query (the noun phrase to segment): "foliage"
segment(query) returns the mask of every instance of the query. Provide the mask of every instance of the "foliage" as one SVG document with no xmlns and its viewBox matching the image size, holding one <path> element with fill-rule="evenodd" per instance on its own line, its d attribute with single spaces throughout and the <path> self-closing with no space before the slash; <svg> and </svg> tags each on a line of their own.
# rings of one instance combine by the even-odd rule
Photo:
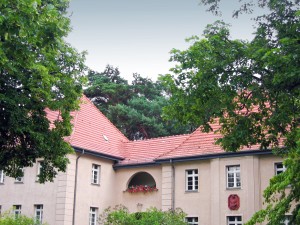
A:
<svg viewBox="0 0 300 225">
<path fill-rule="evenodd" d="M 143 185 L 136 185 L 134 186 L 135 185 L 128 187 L 126 191 L 130 193 L 136 193 L 141 192 L 145 193 L 149 192 L 158 191 L 158 190 L 155 186 Z"/>
<path fill-rule="evenodd" d="M 163 107 L 167 105 L 167 99 L 164 94 L 164 89 L 160 82 L 154 82 L 150 79 L 141 77 L 141 74 L 133 74 L 134 80 L 130 86 L 127 81 L 120 77 L 120 73 L 118 69 L 108 65 L 102 73 L 98 73 L 93 71 L 89 71 L 88 76 L 90 86 L 85 91 L 85 93 L 98 107 L 129 139 L 133 140 L 144 139 L 163 136 L 186 133 L 190 131 L 190 126 L 180 127 L 176 125 L 175 121 L 163 121 L 161 116 Z"/>
<path fill-rule="evenodd" d="M 24 215 L 18 215 L 17 217 L 13 214 L 10 212 L 6 212 L 2 215 L 0 215 L 0 225 L 36 225 L 41 223 L 36 222 L 33 218 L 30 218 Z"/>
<path fill-rule="evenodd" d="M 186 225 L 185 218 L 186 214 L 180 209 L 176 209 L 175 211 L 166 211 L 164 212 L 155 208 L 151 208 L 144 212 L 130 213 L 126 207 L 121 205 L 119 205 L 114 208 L 115 209 L 107 208 L 99 218 L 99 224 L 104 225 L 150 225 L 148 224 L 155 225 Z"/>
<path fill-rule="evenodd" d="M 0 155 L 0 170 L 4 170 L 7 175 L 15 177 L 22 176 L 22 167 L 32 166 L 38 158 L 44 158 L 44 166 L 40 175 L 40 181 L 52 180 L 58 171 L 65 171 L 68 161 L 65 155 L 73 151 L 63 138 L 71 133 L 70 112 L 77 108 L 82 91 L 82 77 L 84 54 L 79 53 L 63 40 L 70 30 L 70 21 L 66 14 L 69 1 L 65 0 L 50 0 L 46 1 L 36 0 L 1 0 L 0 5 L 0 125 L 0 144 L 1 148 Z M 55 128 L 49 130 L 49 123 L 45 112 L 46 108 L 59 111 L 61 119 L 55 121 Z"/>
<path fill-rule="evenodd" d="M 201 126 L 203 130 L 207 132 L 212 130 L 211 123 L 220 122 L 221 128 L 215 132 L 219 132 L 224 136 L 216 141 L 227 151 L 237 151 L 244 146 L 259 144 L 262 149 L 272 148 L 274 153 L 285 158 L 286 172 L 272 179 L 270 185 L 264 194 L 267 205 L 265 209 L 255 215 L 249 224 L 254 224 L 265 219 L 272 225 L 280 224 L 284 215 L 291 209 L 293 213 L 291 219 L 295 224 L 300 224 L 299 184 L 300 176 L 299 157 L 300 93 L 300 44 L 300 14 L 298 1 L 278 0 L 258 1 L 261 6 L 268 6 L 269 14 L 257 18 L 257 26 L 255 37 L 251 42 L 231 39 L 228 27 L 225 23 L 220 21 L 208 26 L 204 33 L 204 40 L 197 37 L 190 38 L 191 45 L 186 51 L 172 50 L 171 61 L 177 62 L 176 67 L 172 69 L 173 75 L 169 74 L 160 78 L 171 93 L 170 104 L 164 111 L 164 115 L 170 119 L 174 118 L 187 123 L 191 122 Z M 220 2 L 202 0 L 203 3 L 214 4 Z M 296 206 L 291 208 L 293 201 Z M 283 143 L 286 148 L 281 148 Z M 286 188 L 290 189 L 287 193 Z"/>
</svg>

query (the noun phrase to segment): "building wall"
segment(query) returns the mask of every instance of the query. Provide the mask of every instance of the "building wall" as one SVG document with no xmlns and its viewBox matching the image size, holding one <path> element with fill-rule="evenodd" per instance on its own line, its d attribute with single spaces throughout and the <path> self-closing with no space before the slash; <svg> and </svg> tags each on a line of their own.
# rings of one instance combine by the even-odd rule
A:
<svg viewBox="0 0 300 225">
<path fill-rule="evenodd" d="M 221 225 L 226 224 L 226 217 L 231 215 L 243 217 L 245 223 L 255 212 L 263 207 L 263 190 L 269 185 L 269 180 L 275 173 L 274 164 L 283 160 L 272 155 L 256 156 L 246 156 L 226 158 L 219 158 L 186 162 L 174 163 L 175 175 L 175 196 L 173 200 L 172 191 L 173 175 L 171 163 L 154 166 L 131 168 L 113 169 L 113 161 L 83 154 L 78 161 L 78 177 L 75 215 L 75 225 L 81 225 L 88 224 L 90 207 L 98 207 L 98 214 L 102 213 L 105 208 L 119 204 L 125 205 L 131 212 L 144 211 L 151 206 L 166 210 L 171 209 L 173 201 L 175 208 L 179 207 L 190 216 L 199 218 L 199 224 Z M 69 155 L 70 163 L 66 173 L 59 173 L 53 183 L 40 184 L 36 182 L 37 166 L 25 169 L 24 183 L 15 183 L 13 178 L 6 177 L 4 184 L 0 184 L 0 204 L 3 212 L 12 208 L 13 205 L 22 205 L 22 214 L 34 216 L 34 204 L 44 204 L 44 221 L 51 225 L 72 225 L 76 159 L 79 155 Z M 146 172 L 154 178 L 158 191 L 147 193 L 129 193 L 125 191 L 132 177 L 139 172 Z M 231 189 L 226 188 L 226 166 L 240 165 L 241 172 L 241 188 Z M 186 173 L 187 169 L 198 169 L 198 176 L 199 182 L 198 191 L 192 192 L 186 190 Z M 228 206 L 228 198 L 229 194 L 237 194 L 240 199 L 240 209 L 231 211 Z M 92 164 L 100 165 L 100 185 L 91 184 Z"/>
<path fill-rule="evenodd" d="M 46 221 L 50 224 L 56 224 L 56 213 L 57 193 L 59 193 L 58 180 L 65 179 L 61 172 L 54 180 L 54 182 L 48 182 L 44 184 L 41 184 L 36 181 L 37 169 L 36 165 L 29 168 L 24 168 L 24 181 L 21 183 L 15 183 L 15 179 L 6 176 L 5 179 L 4 184 L 0 184 L 0 201 L 1 209 L 2 213 L 13 209 L 13 205 L 21 205 L 21 213 L 30 216 L 34 217 L 34 204 L 42 204 L 44 209 L 44 217 L 44 221 Z"/>
<path fill-rule="evenodd" d="M 161 166 L 151 166 L 147 167 L 139 168 L 121 169 L 116 171 L 115 182 L 116 180 L 116 189 L 114 193 L 115 197 L 115 203 L 124 205 L 128 208 L 130 212 L 144 211 L 151 207 L 161 208 L 161 203 L 162 181 L 162 177 Z M 157 191 L 146 193 L 131 193 L 124 191 L 126 190 L 131 179 L 135 174 L 140 172 L 145 172 L 151 175 L 154 179 L 156 183 Z"/>
<path fill-rule="evenodd" d="M 274 176 L 275 172 L 274 167 L 274 163 L 279 162 L 283 159 L 270 155 L 264 156 L 248 156 L 225 158 L 219 158 L 189 162 L 174 163 L 175 171 L 175 208 L 179 207 L 191 217 L 199 217 L 199 224 L 226 224 L 226 220 L 227 216 L 242 216 L 244 222 L 248 221 L 255 212 L 263 207 L 263 190 L 268 186 L 270 178 Z M 235 165 L 240 165 L 241 183 L 241 187 L 231 189 L 227 188 L 227 184 L 226 166 L 232 166 Z M 186 170 L 198 169 L 199 186 L 198 191 L 186 191 Z M 232 194 L 237 194 L 240 199 L 240 206 L 238 210 L 230 210 L 228 206 L 228 197 Z M 170 164 L 164 164 L 162 170 L 170 170 Z M 163 176 L 162 183 L 170 183 L 170 179 Z M 172 197 L 169 185 L 162 186 L 170 193 L 170 200 Z M 161 207 L 165 210 L 164 205 Z"/>
<path fill-rule="evenodd" d="M 90 207 L 94 207 L 98 209 L 98 216 L 106 208 L 117 204 L 115 196 L 116 188 L 116 174 L 112 167 L 113 166 L 113 162 L 109 160 L 101 159 L 102 158 L 86 155 L 84 155 L 78 159 L 78 171 L 77 190 L 75 215 L 75 224 L 81 225 L 88 224 L 89 220 L 89 215 Z M 92 176 L 92 167 L 93 163 L 100 166 L 100 184 L 92 184 L 91 180 Z"/>
</svg>

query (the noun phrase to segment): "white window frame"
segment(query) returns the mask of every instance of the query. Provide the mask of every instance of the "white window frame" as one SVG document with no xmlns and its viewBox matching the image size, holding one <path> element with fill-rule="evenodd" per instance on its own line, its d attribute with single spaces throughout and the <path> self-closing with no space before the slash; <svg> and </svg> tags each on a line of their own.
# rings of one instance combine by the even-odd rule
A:
<svg viewBox="0 0 300 225">
<path fill-rule="evenodd" d="M 89 225 L 97 225 L 98 209 L 97 207 L 90 207 L 89 218 Z"/>
<path fill-rule="evenodd" d="M 15 183 L 23 183 L 24 182 L 24 169 L 22 169 L 23 175 L 22 177 L 19 177 L 15 178 Z"/>
<path fill-rule="evenodd" d="M 100 165 L 94 164 L 92 164 L 92 168 L 91 181 L 92 184 L 96 184 L 99 185 L 100 183 Z"/>
<path fill-rule="evenodd" d="M 289 225 L 291 215 L 285 215 L 285 218 L 283 222 L 282 220 L 282 224 L 285 225 Z"/>
<path fill-rule="evenodd" d="M 283 164 L 282 162 L 276 162 L 275 164 L 274 162 L 275 174 L 276 175 L 278 175 L 286 170 L 286 168 Z M 282 166 L 282 168 L 278 168 L 278 166 Z"/>
<path fill-rule="evenodd" d="M 36 204 L 38 205 L 34 205 L 34 209 L 35 213 L 34 211 L 35 216 L 35 220 L 37 223 L 38 224 L 42 224 L 43 220 L 43 205 L 41 204 Z"/>
<path fill-rule="evenodd" d="M 0 170 L 0 184 L 4 184 L 4 181 L 5 175 L 3 170 Z"/>
<path fill-rule="evenodd" d="M 230 166 L 226 166 L 226 186 L 228 189 L 232 189 L 241 188 L 241 169 L 240 165 L 228 165 Z M 229 182 L 229 175 L 233 175 L 233 182 Z M 230 183 L 234 185 L 232 187 L 230 184 Z M 233 170 L 230 170 L 230 168 L 233 168 Z M 239 177 L 239 182 L 238 180 Z"/>
<path fill-rule="evenodd" d="M 226 220 L 226 224 L 229 225 L 241 225 L 243 224 L 242 220 L 242 216 L 238 215 L 240 216 L 233 215 L 231 216 L 227 216 Z M 229 221 L 230 218 L 232 218 L 235 220 L 233 221 Z"/>
<path fill-rule="evenodd" d="M 14 205 L 13 208 L 13 215 L 14 213 L 15 217 L 19 217 L 17 216 L 21 215 L 22 206 L 20 205 Z"/>
<path fill-rule="evenodd" d="M 43 160 L 39 160 L 38 162 L 37 160 L 37 170 L 36 181 L 39 181 L 39 175 L 41 174 L 41 170 L 43 166 Z"/>
<path fill-rule="evenodd" d="M 187 224 L 192 225 L 198 225 L 199 224 L 199 220 L 198 217 L 186 217 L 186 220 Z"/>
<path fill-rule="evenodd" d="M 189 169 L 187 170 L 186 171 L 186 191 L 189 192 L 198 191 L 199 187 L 199 180 L 198 173 L 198 169 Z M 189 184 L 190 181 L 193 184 Z"/>
</svg>

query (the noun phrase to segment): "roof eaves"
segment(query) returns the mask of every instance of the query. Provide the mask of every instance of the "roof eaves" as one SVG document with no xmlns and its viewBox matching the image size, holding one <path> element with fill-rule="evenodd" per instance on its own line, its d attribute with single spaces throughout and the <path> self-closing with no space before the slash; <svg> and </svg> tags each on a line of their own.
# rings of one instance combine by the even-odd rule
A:
<svg viewBox="0 0 300 225">
<path fill-rule="evenodd" d="M 190 156 L 176 157 L 172 157 L 160 159 L 155 159 L 154 161 L 158 163 L 175 162 L 184 162 L 189 161 L 202 160 L 218 158 L 238 157 L 240 156 L 259 155 L 264 155 L 273 154 L 271 150 L 247 150 L 249 151 L 230 152 L 218 153 L 214 154 L 196 155 Z"/>
<path fill-rule="evenodd" d="M 113 167 L 116 171 L 116 169 L 129 168 L 137 168 L 142 167 L 157 166 L 161 164 L 157 162 L 153 162 L 153 161 L 151 162 L 143 163 L 127 164 L 117 164 L 113 165 Z"/>
<path fill-rule="evenodd" d="M 116 156 L 109 155 L 104 153 L 97 152 L 92 150 L 86 149 L 80 147 L 74 146 L 72 146 L 76 152 L 82 152 L 80 153 L 84 152 L 84 154 L 85 154 L 98 157 L 105 159 L 111 160 L 113 161 L 117 161 L 124 160 L 124 158 Z"/>
</svg>

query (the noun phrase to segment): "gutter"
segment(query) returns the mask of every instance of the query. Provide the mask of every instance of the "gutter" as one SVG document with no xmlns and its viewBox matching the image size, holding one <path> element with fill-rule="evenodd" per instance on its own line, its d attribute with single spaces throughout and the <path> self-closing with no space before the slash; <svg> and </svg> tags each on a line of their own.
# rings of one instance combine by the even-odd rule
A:
<svg viewBox="0 0 300 225">
<path fill-rule="evenodd" d="M 257 155 L 267 155 L 272 154 L 274 153 L 270 150 L 249 150 L 249 151 L 229 152 L 220 153 L 203 155 L 190 156 L 180 157 L 173 157 L 160 159 L 156 159 L 155 162 L 158 163 L 168 163 L 172 158 L 172 162 L 185 162 L 190 161 L 203 160 L 219 158 L 238 157 L 242 156 Z"/>
<path fill-rule="evenodd" d="M 108 154 L 102 153 L 87 149 L 85 149 L 75 146 L 71 146 L 74 148 L 75 152 L 80 152 L 85 151 L 83 152 L 87 155 L 96 156 L 94 157 L 99 157 L 110 160 L 115 161 L 124 160 L 124 158 L 123 157 L 113 156 Z"/>
<path fill-rule="evenodd" d="M 75 176 L 74 192 L 73 209 L 73 214 L 72 221 L 72 225 L 75 225 L 75 221 L 76 205 L 77 189 L 77 183 L 78 167 L 78 162 L 80 157 L 85 154 L 85 150 L 83 148 L 81 151 L 81 154 L 77 156 L 76 161 Z M 78 152 L 79 149 L 75 150 L 76 151 Z"/>
<path fill-rule="evenodd" d="M 171 209 L 173 212 L 175 209 L 175 167 L 173 162 L 171 158 L 170 160 L 172 171 L 172 175 L 171 179 L 172 178 L 171 187 L 172 189 L 171 188 L 172 194 Z"/>
<path fill-rule="evenodd" d="M 138 163 L 122 164 L 117 164 L 113 165 L 113 167 L 116 171 L 116 169 L 127 168 L 137 168 L 142 167 L 157 166 L 161 164 L 156 162 L 155 162 L 151 161 L 153 162 L 142 163 Z"/>
</svg>

